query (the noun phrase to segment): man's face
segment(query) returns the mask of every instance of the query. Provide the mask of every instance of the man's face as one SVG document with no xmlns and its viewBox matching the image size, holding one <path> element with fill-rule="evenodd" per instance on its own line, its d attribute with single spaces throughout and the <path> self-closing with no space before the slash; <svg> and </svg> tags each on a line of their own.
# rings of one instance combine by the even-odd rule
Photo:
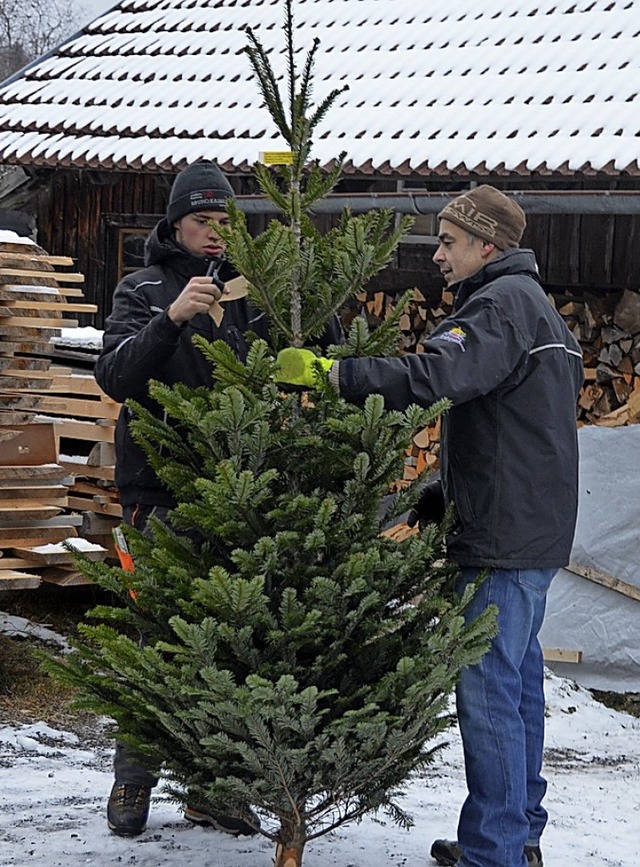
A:
<svg viewBox="0 0 640 867">
<path fill-rule="evenodd" d="M 492 244 L 472 235 L 466 230 L 443 218 L 440 222 L 439 239 L 440 243 L 433 257 L 433 262 L 439 267 L 447 285 L 452 285 L 460 282 L 471 276 L 481 269 L 489 260 L 499 254 L 499 250 Z"/>
<path fill-rule="evenodd" d="M 226 212 L 208 211 L 198 211 L 186 215 L 174 224 L 176 240 L 192 253 L 199 256 L 214 257 L 220 256 L 225 251 L 225 245 L 216 228 L 221 225 L 225 226 L 229 224 L 229 218 Z"/>
</svg>

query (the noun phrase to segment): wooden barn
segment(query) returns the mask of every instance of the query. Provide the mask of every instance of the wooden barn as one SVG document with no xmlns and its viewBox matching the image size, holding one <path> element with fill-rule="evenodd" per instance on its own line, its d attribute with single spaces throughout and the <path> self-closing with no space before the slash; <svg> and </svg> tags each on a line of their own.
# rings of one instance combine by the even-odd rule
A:
<svg viewBox="0 0 640 867">
<path fill-rule="evenodd" d="M 536 250 L 544 283 L 566 305 L 578 304 L 580 336 L 588 339 L 595 326 L 615 326 L 611 310 L 602 318 L 602 298 L 613 297 L 608 309 L 640 287 L 640 257 L 635 254 L 640 238 L 640 69 L 640 0 L 488 0 L 480 6 L 471 0 L 453 0 L 445 8 L 406 0 L 295 0 L 294 5 L 299 64 L 315 39 L 319 39 L 314 96 L 318 102 L 333 88 L 346 88 L 320 127 L 313 156 L 326 166 L 343 150 L 348 160 L 343 181 L 318 218 L 327 225 L 346 204 L 356 211 L 384 205 L 416 216 L 413 232 L 400 247 L 395 264 L 369 289 L 389 291 L 416 286 L 430 310 L 443 304 L 442 283 L 431 262 L 438 210 L 452 193 L 476 183 L 492 183 L 518 197 L 530 216 L 524 244 Z M 71 256 L 86 279 L 85 297 L 100 308 L 95 324 L 103 324 L 118 277 L 142 263 L 144 239 L 165 208 L 171 182 L 177 170 L 200 158 L 214 158 L 229 175 L 256 230 L 268 219 L 250 172 L 262 153 L 283 149 L 261 98 L 244 51 L 249 25 L 268 51 L 277 71 L 284 71 L 284 0 L 123 0 L 63 44 L 0 85 L 0 161 L 6 168 L 0 184 L 1 214 L 18 211 L 35 221 L 38 243 L 51 254 Z M 627 380 L 621 392 L 629 393 L 640 357 L 633 332 L 622 348 Z M 588 363 L 611 365 L 612 358 L 599 358 L 602 343 Z M 601 409 L 616 409 L 616 398 Z"/>
</svg>

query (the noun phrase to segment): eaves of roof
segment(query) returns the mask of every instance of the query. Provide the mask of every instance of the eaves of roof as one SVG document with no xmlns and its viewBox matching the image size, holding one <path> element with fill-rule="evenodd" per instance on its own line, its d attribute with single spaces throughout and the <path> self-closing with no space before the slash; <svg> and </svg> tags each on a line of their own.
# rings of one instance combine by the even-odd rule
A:
<svg viewBox="0 0 640 867">
<path fill-rule="evenodd" d="M 640 0 L 483 0 L 450 0 L 444 8 L 408 0 L 299 0 L 294 4 L 301 63 L 314 38 L 319 38 L 314 95 L 318 102 L 332 90 L 348 85 L 318 129 L 312 157 L 329 166 L 341 151 L 347 154 L 345 173 L 358 175 L 556 177 L 578 174 L 589 177 L 639 176 L 640 102 Z M 0 86 L 0 162 L 34 166 L 128 171 L 173 172 L 200 158 L 215 158 L 229 173 L 248 173 L 261 152 L 284 148 L 262 103 L 244 50 L 249 23 L 268 51 L 278 76 L 284 73 L 282 0 L 124 0 L 80 33 Z"/>
</svg>

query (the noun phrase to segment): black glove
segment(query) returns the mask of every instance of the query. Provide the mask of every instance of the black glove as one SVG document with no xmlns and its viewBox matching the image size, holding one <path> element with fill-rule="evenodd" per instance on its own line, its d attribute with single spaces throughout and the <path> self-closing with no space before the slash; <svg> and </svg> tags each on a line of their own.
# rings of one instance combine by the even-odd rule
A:
<svg viewBox="0 0 640 867">
<path fill-rule="evenodd" d="M 410 527 L 414 527 L 417 523 L 421 531 L 430 523 L 440 524 L 445 515 L 446 509 L 443 488 L 439 478 L 430 481 L 425 485 L 416 504 L 410 511 L 407 519 L 407 523 Z"/>
</svg>

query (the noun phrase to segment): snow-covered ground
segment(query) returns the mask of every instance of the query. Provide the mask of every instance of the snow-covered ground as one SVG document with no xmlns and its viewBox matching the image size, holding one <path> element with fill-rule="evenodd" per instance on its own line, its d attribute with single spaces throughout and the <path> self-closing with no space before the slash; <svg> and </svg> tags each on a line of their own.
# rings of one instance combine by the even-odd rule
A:
<svg viewBox="0 0 640 867">
<path fill-rule="evenodd" d="M 106 827 L 105 804 L 111 785 L 111 750 L 100 733 L 80 739 L 70 732 L 56 730 L 43 723 L 0 727 L 0 865 L 41 865 L 47 867 L 123 864 L 150 867 L 187 864 L 191 867 L 271 867 L 274 847 L 266 838 L 230 838 L 213 830 L 190 827 L 160 787 L 154 794 L 148 830 L 138 838 L 126 840 L 112 835 Z M 549 673 L 546 682 L 548 713 L 546 774 L 549 780 L 547 803 L 551 818 L 542 846 L 547 867 L 634 867 L 640 863 L 640 719 L 608 709 L 578 685 Z M 465 793 L 460 742 L 455 729 L 428 777 L 411 781 L 403 805 L 414 815 L 415 827 L 406 832 L 382 817 L 382 822 L 368 819 L 310 843 L 305 854 L 305 867 L 430 867 L 429 847 L 434 837 L 455 835 L 457 813 Z"/>
</svg>

